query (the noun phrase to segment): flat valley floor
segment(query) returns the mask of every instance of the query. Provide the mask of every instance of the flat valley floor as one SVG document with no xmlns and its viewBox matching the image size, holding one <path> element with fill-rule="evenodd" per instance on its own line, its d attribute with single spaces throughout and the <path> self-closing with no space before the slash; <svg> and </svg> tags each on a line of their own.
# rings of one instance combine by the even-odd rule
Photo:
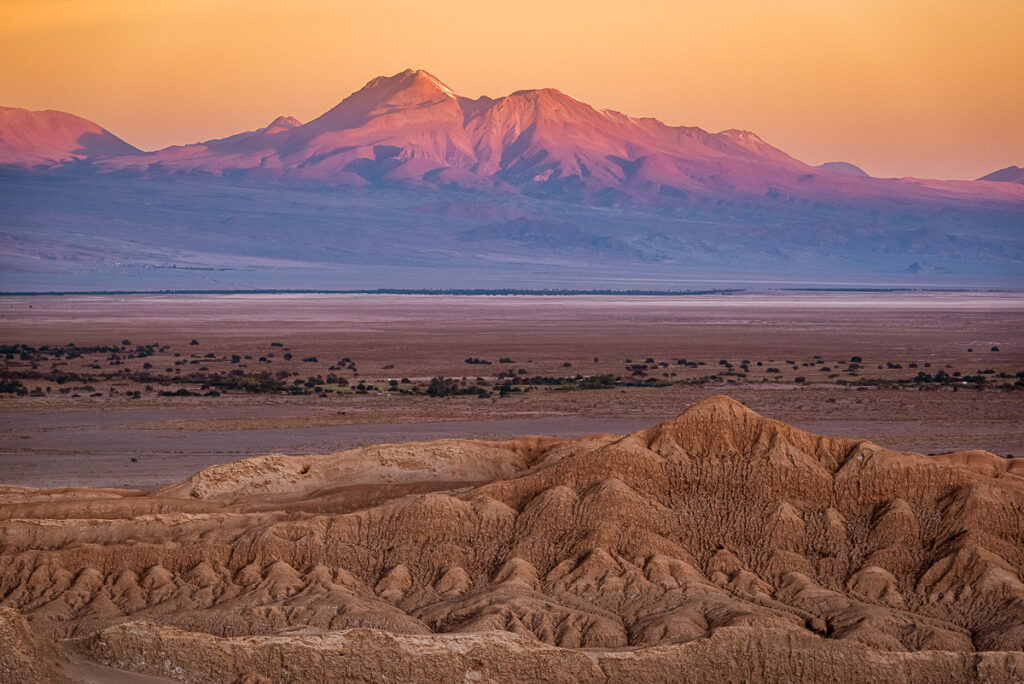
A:
<svg viewBox="0 0 1024 684">
<path fill-rule="evenodd" d="M 1007 293 L 784 293 L 668 297 L 296 295 L 9 296 L 0 298 L 1 378 L 19 382 L 24 395 L 0 394 L 0 483 L 40 487 L 76 485 L 156 489 L 210 465 L 268 453 L 328 453 L 367 444 L 459 437 L 504 438 L 527 434 L 568 436 L 610 431 L 623 434 L 667 420 L 703 398 L 726 393 L 759 413 L 816 433 L 870 440 L 891 448 L 929 453 L 982 448 L 1007 458 L 1024 453 L 1024 295 Z M 230 376 L 274 378 L 297 393 L 218 390 L 217 380 Z M 453 396 L 429 396 L 432 378 L 456 379 Z M 52 354 L 71 343 L 82 355 Z"/>
</svg>

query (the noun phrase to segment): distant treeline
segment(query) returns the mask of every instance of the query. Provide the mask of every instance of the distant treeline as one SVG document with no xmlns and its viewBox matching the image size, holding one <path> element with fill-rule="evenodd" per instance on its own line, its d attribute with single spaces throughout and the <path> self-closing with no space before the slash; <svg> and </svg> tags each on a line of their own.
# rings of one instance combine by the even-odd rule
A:
<svg viewBox="0 0 1024 684">
<path fill-rule="evenodd" d="M 0 292 L 0 296 L 63 296 L 88 295 L 97 296 L 156 295 L 224 295 L 269 294 L 357 294 L 410 295 L 505 296 L 569 296 L 602 295 L 631 296 L 686 296 L 720 294 L 725 295 L 746 292 L 744 288 L 693 290 L 650 290 L 638 289 L 626 290 L 604 289 L 522 289 L 514 288 L 422 289 L 380 288 L 374 289 L 331 290 L 327 289 L 258 289 L 212 290 L 185 289 L 175 290 L 124 290 Z"/>
<path fill-rule="evenodd" d="M 917 292 L 940 293 L 958 293 L 979 291 L 992 292 L 1001 292 L 1004 290 L 996 290 L 992 289 L 982 290 L 939 288 L 916 288 L 894 287 L 883 288 L 875 287 L 822 287 L 816 288 L 808 287 L 800 288 L 779 288 L 780 291 L 793 292 L 848 293 L 912 293 Z"/>
<path fill-rule="evenodd" d="M 762 292 L 766 290 L 746 288 L 677 290 L 629 289 L 532 289 L 510 288 L 453 288 L 449 289 L 380 288 L 374 289 L 191 289 L 133 290 L 53 291 L 22 291 L 0 292 L 0 297 L 30 296 L 101 296 L 158 295 L 210 295 L 343 294 L 457 296 L 666 296 L 725 295 Z M 865 287 L 787 287 L 768 290 L 782 292 L 836 293 L 917 293 L 1012 292 L 1012 289 Z"/>
</svg>

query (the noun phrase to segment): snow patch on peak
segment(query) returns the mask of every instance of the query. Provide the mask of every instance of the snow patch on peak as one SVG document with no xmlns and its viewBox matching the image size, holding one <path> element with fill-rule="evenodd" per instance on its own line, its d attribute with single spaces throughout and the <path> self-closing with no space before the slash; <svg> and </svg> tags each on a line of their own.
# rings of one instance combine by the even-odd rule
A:
<svg viewBox="0 0 1024 684">
<path fill-rule="evenodd" d="M 739 129 L 729 129 L 719 133 L 718 135 L 732 139 L 745 144 L 765 144 L 763 140 L 759 136 L 752 132 Z"/>
<path fill-rule="evenodd" d="M 459 97 L 457 93 L 435 76 L 424 70 L 411 68 L 405 70 L 400 75 L 408 77 L 412 77 L 416 80 L 430 84 L 447 96 L 457 99 Z"/>
<path fill-rule="evenodd" d="M 420 71 L 419 74 L 430 82 L 447 95 L 453 98 L 458 98 L 458 95 L 449 87 L 437 78 L 425 71 Z"/>
</svg>

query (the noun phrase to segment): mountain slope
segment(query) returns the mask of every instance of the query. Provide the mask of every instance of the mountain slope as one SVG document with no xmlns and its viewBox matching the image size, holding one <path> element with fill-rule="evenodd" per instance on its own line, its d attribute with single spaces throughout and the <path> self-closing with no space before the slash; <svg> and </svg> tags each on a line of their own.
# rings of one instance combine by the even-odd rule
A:
<svg viewBox="0 0 1024 684">
<path fill-rule="evenodd" d="M 90 160 L 117 155 L 133 154 L 141 152 L 91 121 L 59 111 L 36 111 L 0 106 L 0 165 L 26 166 L 49 165 L 84 159 Z"/>
<path fill-rule="evenodd" d="M 282 648 L 304 643 L 301 634 L 370 627 L 440 652 L 457 647 L 458 637 L 510 632 L 526 654 L 548 654 L 547 647 L 601 649 L 655 659 L 675 648 L 710 649 L 709 657 L 775 638 L 826 660 L 836 653 L 859 653 L 868 658 L 915 654 L 904 666 L 925 668 L 983 651 L 1024 669 L 1024 462 L 978 451 L 933 456 L 896 452 L 866 441 L 818 436 L 757 414 L 727 397 L 713 397 L 692 406 L 675 419 L 623 437 L 602 435 L 565 439 L 527 437 L 501 442 L 458 440 L 371 447 L 329 455 L 259 457 L 213 467 L 155 493 L 76 489 L 0 491 L 0 598 L 26 616 L 38 633 L 54 638 L 79 637 L 75 647 L 123 668 L 140 666 L 130 655 L 154 639 L 191 639 L 201 649 L 218 650 L 216 637 L 272 636 Z M 254 648 L 270 648 L 272 641 L 246 640 Z M 229 681 L 242 672 L 217 675 Z"/>
</svg>

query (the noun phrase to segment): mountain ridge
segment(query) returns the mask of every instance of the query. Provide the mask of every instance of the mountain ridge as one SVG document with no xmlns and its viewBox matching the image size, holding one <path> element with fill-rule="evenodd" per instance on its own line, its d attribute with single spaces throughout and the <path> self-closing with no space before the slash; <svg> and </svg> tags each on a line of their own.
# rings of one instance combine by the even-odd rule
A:
<svg viewBox="0 0 1024 684">
<path fill-rule="evenodd" d="M 324 113 L 304 124 L 282 116 L 266 127 L 208 141 L 144 152 L 132 148 L 81 157 L 97 171 L 181 175 L 199 174 L 263 181 L 307 181 L 361 187 L 396 184 L 447 189 L 493 190 L 602 204 L 644 204 L 685 201 L 694 197 L 728 198 L 787 198 L 797 201 L 857 202 L 892 201 L 904 196 L 927 202 L 947 199 L 1024 201 L 1024 191 L 967 182 L 872 178 L 853 165 L 835 162 L 812 168 L 748 131 L 733 129 L 712 133 L 693 126 L 670 126 L 652 118 L 635 118 L 613 110 L 599 110 L 556 89 L 519 90 L 502 97 L 464 98 L 427 71 L 408 69 L 392 76 L 377 77 Z"/>
</svg>

